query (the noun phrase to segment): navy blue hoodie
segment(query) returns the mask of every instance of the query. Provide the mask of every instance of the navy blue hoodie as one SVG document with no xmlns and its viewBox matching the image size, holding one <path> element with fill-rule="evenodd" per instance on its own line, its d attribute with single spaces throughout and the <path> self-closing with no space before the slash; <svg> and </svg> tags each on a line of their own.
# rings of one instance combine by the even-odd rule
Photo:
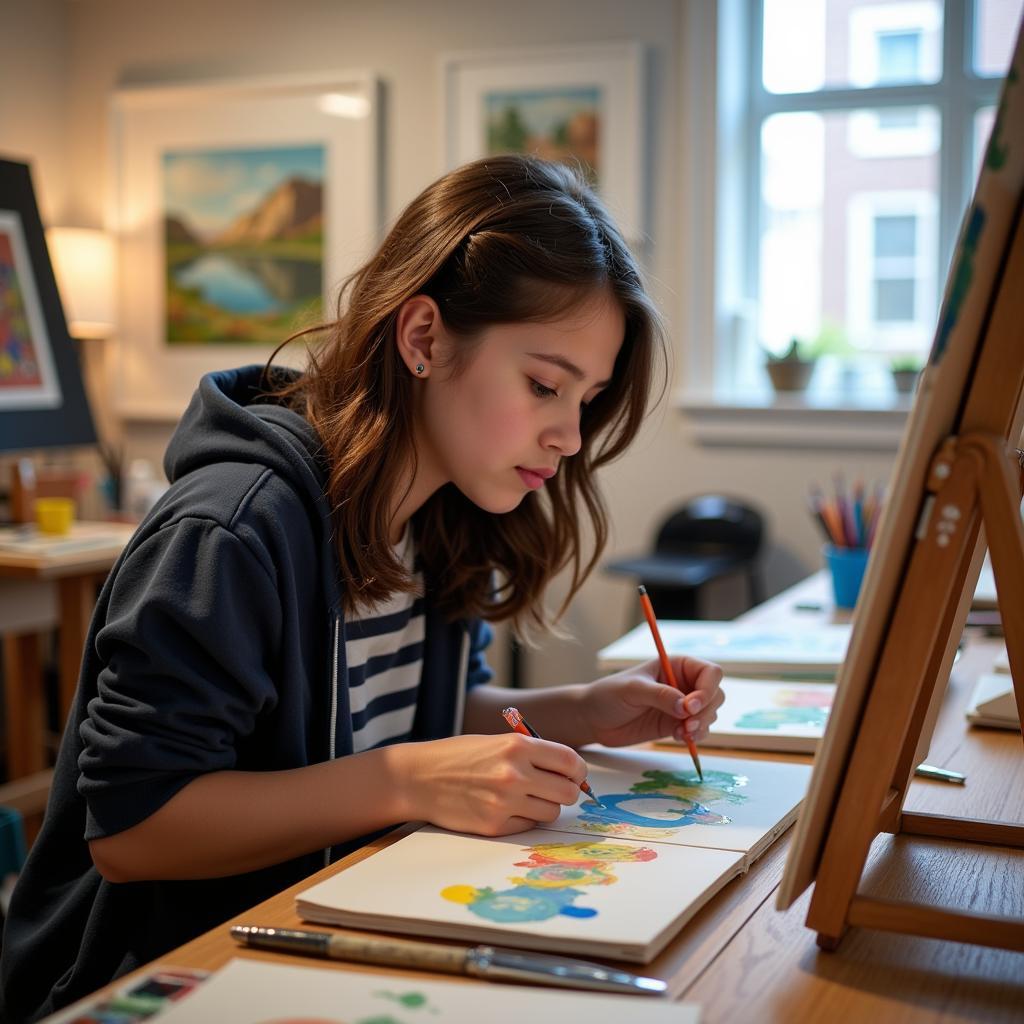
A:
<svg viewBox="0 0 1024 1024">
<path fill-rule="evenodd" d="M 219 879 L 109 883 L 94 868 L 86 842 L 130 828 L 145 819 L 197 776 L 214 770 L 279 771 L 318 763 L 352 752 L 339 569 L 331 534 L 319 437 L 298 413 L 259 400 L 259 367 L 206 375 L 168 446 L 164 465 L 172 486 L 137 531 L 103 587 L 91 625 L 78 689 L 60 750 L 45 821 L 13 894 L 0 963 L 5 1019 L 23 1022 L 52 1012 L 300 880 L 357 844 L 314 853 L 266 869 Z M 413 732 L 418 741 L 459 733 L 466 688 L 491 678 L 483 654 L 491 632 L 482 621 L 445 622 L 432 608 L 427 579 L 424 662 Z"/>
</svg>

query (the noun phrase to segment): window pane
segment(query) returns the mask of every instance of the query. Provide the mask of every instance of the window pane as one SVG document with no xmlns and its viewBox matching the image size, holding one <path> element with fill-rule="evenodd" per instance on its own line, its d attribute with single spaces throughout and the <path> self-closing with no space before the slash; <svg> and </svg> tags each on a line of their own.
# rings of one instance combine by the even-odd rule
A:
<svg viewBox="0 0 1024 1024">
<path fill-rule="evenodd" d="M 770 93 L 814 91 L 830 87 L 865 87 L 914 83 L 935 83 L 941 76 L 942 0 L 883 0 L 764 0 L 763 43 L 763 85 Z"/>
<path fill-rule="evenodd" d="M 976 0 L 973 65 L 976 73 L 983 76 L 1004 76 L 1007 70 L 1024 8 L 1024 0 Z"/>
<path fill-rule="evenodd" d="M 875 320 L 881 323 L 914 321 L 914 307 L 915 281 L 911 279 L 893 279 L 875 281 Z"/>
<path fill-rule="evenodd" d="M 874 254 L 876 258 L 895 257 L 914 257 L 916 229 L 916 217 L 909 215 L 880 215 L 875 218 Z"/>
<path fill-rule="evenodd" d="M 881 126 L 880 109 L 776 114 L 763 122 L 759 268 L 758 341 L 770 350 L 783 352 L 793 335 L 811 341 L 839 337 L 859 351 L 883 354 L 928 352 L 937 308 L 937 250 L 939 121 L 934 108 L 913 108 L 915 128 L 888 132 Z"/>
</svg>

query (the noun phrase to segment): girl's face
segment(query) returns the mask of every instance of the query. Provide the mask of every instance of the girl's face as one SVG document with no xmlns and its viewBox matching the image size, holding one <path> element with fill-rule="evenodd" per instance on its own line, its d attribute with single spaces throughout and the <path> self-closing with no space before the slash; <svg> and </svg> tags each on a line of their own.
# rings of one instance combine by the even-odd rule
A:
<svg viewBox="0 0 1024 1024">
<path fill-rule="evenodd" d="M 454 340 L 442 331 L 433 345 L 430 374 L 421 393 L 416 434 L 419 469 L 413 490 L 434 490 L 449 481 L 478 506 L 494 514 L 512 511 L 530 491 L 538 490 L 558 471 L 561 460 L 577 453 L 581 446 L 580 411 L 610 382 L 625 330 L 623 311 L 611 293 L 604 290 L 558 320 L 545 323 L 498 324 L 485 330 L 462 372 L 455 375 L 448 358 Z"/>
</svg>

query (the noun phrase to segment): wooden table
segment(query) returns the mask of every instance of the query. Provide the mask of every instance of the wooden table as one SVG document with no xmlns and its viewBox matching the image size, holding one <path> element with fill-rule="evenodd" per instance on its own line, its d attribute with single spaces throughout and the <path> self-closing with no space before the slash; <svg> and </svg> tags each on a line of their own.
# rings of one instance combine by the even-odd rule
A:
<svg viewBox="0 0 1024 1024">
<path fill-rule="evenodd" d="M 700 1003 L 704 1022 L 854 1022 L 1019 1021 L 1024 1019 L 1024 954 L 858 930 L 851 931 L 836 954 L 818 951 L 814 933 L 804 927 L 808 895 L 784 914 L 773 907 L 789 841 L 788 834 L 769 849 L 744 877 L 733 881 L 706 905 L 644 973 L 667 980 L 672 998 Z M 1020 734 L 967 728 L 962 714 L 977 675 L 988 670 L 1002 643 L 981 638 L 971 642 L 955 668 L 929 755 L 929 762 L 968 773 L 966 787 L 916 779 L 909 792 L 908 808 L 1024 822 L 1024 756 Z M 995 847 L 961 850 L 944 841 L 885 836 L 876 840 L 866 878 L 871 892 L 901 898 L 927 895 L 939 902 L 1024 916 L 1024 853 Z M 361 860 L 405 834 L 399 830 L 161 958 L 160 964 L 217 969 L 235 957 L 347 970 L 348 965 L 238 948 L 228 935 L 229 923 L 306 928 L 294 909 L 295 893 Z M 836 621 L 822 577 L 813 577 L 748 614 L 750 621 Z M 797 612 L 797 604 L 820 603 L 818 610 Z M 775 760 L 808 761 L 810 757 L 771 755 Z"/>
<path fill-rule="evenodd" d="M 75 692 L 89 624 L 94 607 L 97 586 L 101 584 L 130 538 L 135 527 L 119 524 L 77 524 L 109 539 L 104 543 L 81 551 L 52 555 L 44 555 L 0 549 L 0 632 L 3 636 L 6 728 L 7 778 L 16 780 L 46 768 L 45 729 L 45 699 L 40 651 L 40 632 L 59 625 L 59 706 L 61 723 L 66 719 Z"/>
</svg>

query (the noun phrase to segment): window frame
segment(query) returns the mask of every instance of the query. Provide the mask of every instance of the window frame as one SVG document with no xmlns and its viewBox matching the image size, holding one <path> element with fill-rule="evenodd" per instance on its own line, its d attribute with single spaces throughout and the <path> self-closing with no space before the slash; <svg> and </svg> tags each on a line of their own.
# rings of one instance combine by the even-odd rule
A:
<svg viewBox="0 0 1024 1024">
<path fill-rule="evenodd" d="M 842 395 L 814 394 L 783 399 L 773 397 L 765 379 L 760 394 L 750 383 L 762 360 L 756 337 L 760 241 L 762 228 L 760 135 L 764 120 L 778 113 L 845 111 L 884 107 L 930 107 L 938 112 L 940 131 L 936 233 L 932 279 L 938 287 L 944 280 L 965 206 L 973 186 L 974 119 L 978 110 L 996 104 L 1003 78 L 976 75 L 972 67 L 977 0 L 947 0 L 942 4 L 941 73 L 936 83 L 830 87 L 808 92 L 770 94 L 762 84 L 763 0 L 713 0 L 693 6 L 681 23 L 681 52 L 693 67 L 682 77 L 685 128 L 695 128 L 714 140 L 710 165 L 687 153 L 690 201 L 684 229 L 696 228 L 700 237 L 684 241 L 684 266 L 705 267 L 714 280 L 697 279 L 683 291 L 683 321 L 691 342 L 678 404 L 698 418 L 709 409 L 752 410 L 759 416 L 781 408 L 788 417 L 803 407 L 819 416 L 830 411 L 868 413 L 859 401 L 848 401 Z M 894 392 L 871 407 L 905 415 L 910 402 Z M 715 85 L 709 99 L 695 96 L 694 80 L 711 72 Z"/>
</svg>

